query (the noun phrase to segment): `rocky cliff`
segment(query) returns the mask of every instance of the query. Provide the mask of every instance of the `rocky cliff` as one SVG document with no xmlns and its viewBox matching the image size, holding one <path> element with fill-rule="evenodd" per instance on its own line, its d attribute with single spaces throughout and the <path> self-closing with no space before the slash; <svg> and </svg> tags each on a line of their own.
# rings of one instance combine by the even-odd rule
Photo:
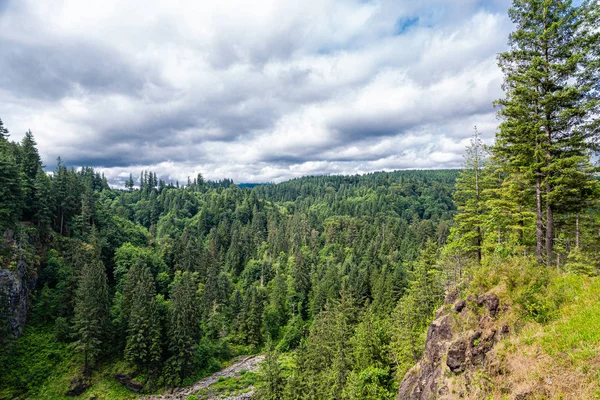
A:
<svg viewBox="0 0 600 400">
<path fill-rule="evenodd" d="M 9 259 L 9 262 L 4 265 L 0 264 L 0 343 L 7 337 L 17 337 L 22 334 L 26 322 L 29 303 L 29 293 L 35 286 L 35 280 L 29 277 L 28 266 L 24 260 L 13 260 L 12 257 L 4 257 Z M 4 248 L 9 255 L 15 253 L 12 249 L 17 246 L 13 231 L 6 231 L 4 235 Z"/>
<path fill-rule="evenodd" d="M 417 400 L 477 398 L 481 378 L 480 370 L 490 371 L 495 368 L 494 346 L 500 338 L 509 334 L 509 326 L 499 323 L 499 315 L 507 310 L 501 306 L 499 299 L 495 294 L 489 293 L 477 297 L 471 296 L 463 300 L 459 300 L 456 293 L 452 292 L 446 298 L 444 306 L 437 312 L 436 318 L 429 328 L 423 357 L 416 366 L 409 370 L 402 381 L 398 397 L 399 400 Z"/>
<path fill-rule="evenodd" d="M 28 307 L 28 290 L 27 285 L 23 283 L 23 277 L 19 272 L 5 269 L 0 269 L 0 320 L 4 322 L 0 335 L 11 337 L 15 337 L 22 334 L 26 319 Z M 19 269 L 24 268 L 24 265 L 19 265 Z M 1 341 L 3 336 L 0 336 Z"/>
</svg>

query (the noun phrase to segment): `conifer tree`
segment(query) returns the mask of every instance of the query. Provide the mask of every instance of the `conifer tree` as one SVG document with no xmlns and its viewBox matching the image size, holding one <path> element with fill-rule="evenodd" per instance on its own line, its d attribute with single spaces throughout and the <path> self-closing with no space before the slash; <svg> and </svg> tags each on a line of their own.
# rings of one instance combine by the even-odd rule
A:
<svg viewBox="0 0 600 400">
<path fill-rule="evenodd" d="M 573 7 L 569 0 L 515 0 L 509 12 L 510 19 L 517 25 L 509 40 L 510 50 L 499 55 L 499 64 L 505 76 L 504 87 L 506 97 L 496 102 L 500 106 L 499 115 L 503 120 L 496 138 L 495 154 L 509 165 L 511 173 L 520 173 L 527 177 L 535 189 L 536 235 L 536 253 L 539 261 L 550 262 L 553 249 L 555 214 L 561 211 L 559 185 L 562 180 L 562 169 L 571 168 L 578 174 L 586 174 L 575 166 L 588 158 L 595 145 L 593 139 L 597 132 L 588 122 L 594 119 L 599 97 L 597 88 L 600 77 L 598 70 L 597 50 L 598 31 L 593 29 L 586 29 L 591 7 Z"/>
<path fill-rule="evenodd" d="M 261 383 L 255 394 L 256 398 L 260 400 L 278 400 L 282 399 L 285 385 L 285 380 L 279 360 L 279 352 L 272 347 L 272 343 L 268 341 L 264 360 L 260 365 L 259 373 Z"/>
<path fill-rule="evenodd" d="M 171 378 L 174 383 L 178 383 L 192 372 L 195 364 L 195 358 L 197 346 L 200 334 L 200 320 L 196 293 L 197 289 L 194 275 L 190 272 L 182 272 L 177 279 L 172 293 L 169 323 L 169 350 L 171 356 L 168 362 Z"/>
<path fill-rule="evenodd" d="M 125 350 L 125 358 L 136 365 L 140 369 L 146 371 L 152 371 L 156 372 L 161 358 L 161 338 L 160 323 L 156 299 L 156 292 L 153 278 L 149 269 L 145 266 L 139 273 L 136 286 L 134 287 L 131 296 L 131 307 L 128 320 L 127 338 L 127 342 Z"/>
<path fill-rule="evenodd" d="M 0 118 L 0 142 L 6 142 L 8 141 L 9 131 L 4 125 L 3 121 Z"/>
<path fill-rule="evenodd" d="M 32 132 L 28 129 L 21 143 L 21 168 L 23 180 L 22 187 L 24 199 L 24 213 L 23 217 L 27 220 L 31 220 L 37 212 L 35 205 L 38 195 L 35 189 L 35 183 L 38 172 L 42 167 L 41 161 Z"/>
<path fill-rule="evenodd" d="M 11 144 L 4 140 L 0 142 L 0 227 L 5 228 L 17 222 L 21 216 L 23 205 L 23 197 L 21 181 L 21 174 Z"/>
<path fill-rule="evenodd" d="M 125 184 L 125 188 L 129 190 L 130 191 L 132 191 L 134 187 L 134 183 L 133 176 L 130 172 L 129 178 L 126 180 Z"/>
<path fill-rule="evenodd" d="M 407 294 L 401 298 L 397 305 L 393 319 L 394 323 L 392 348 L 397 364 L 397 372 L 401 377 L 416 362 L 420 359 L 424 346 L 427 326 L 433 318 L 433 313 L 442 301 L 444 291 L 444 287 L 440 268 L 436 265 L 437 259 L 437 245 L 430 239 L 426 244 L 413 268 Z"/>
<path fill-rule="evenodd" d="M 36 194 L 34 198 L 33 208 L 35 211 L 33 218 L 40 230 L 45 233 L 50 227 L 52 220 L 52 183 L 50 178 L 43 170 L 41 166 L 40 166 L 34 182 L 34 190 Z"/>
<path fill-rule="evenodd" d="M 470 144 L 467 148 L 462 170 L 455 184 L 454 200 L 458 209 L 458 213 L 454 219 L 455 223 L 450 238 L 451 241 L 455 241 L 458 247 L 467 254 L 474 253 L 478 263 L 481 263 L 482 255 L 483 229 L 483 220 L 482 215 L 485 201 L 483 197 L 484 191 L 483 169 L 485 165 L 485 149 L 479 133 L 475 127 L 473 136 Z"/>
<path fill-rule="evenodd" d="M 77 287 L 73 330 L 76 338 L 74 345 L 75 350 L 84 355 L 84 370 L 87 374 L 90 366 L 101 352 L 105 343 L 108 312 L 109 304 L 107 279 L 104 264 L 99 260 L 99 253 L 94 259 L 85 264 L 82 270 Z"/>
</svg>

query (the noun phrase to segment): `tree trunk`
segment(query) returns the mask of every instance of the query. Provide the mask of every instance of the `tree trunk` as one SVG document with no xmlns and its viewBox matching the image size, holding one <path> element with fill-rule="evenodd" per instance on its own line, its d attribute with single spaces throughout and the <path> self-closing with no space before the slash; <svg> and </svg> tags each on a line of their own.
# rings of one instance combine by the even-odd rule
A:
<svg viewBox="0 0 600 400">
<path fill-rule="evenodd" d="M 551 201 L 551 196 L 552 188 L 549 181 L 550 169 L 552 161 L 551 149 L 552 145 L 552 133 L 551 122 L 552 118 L 547 104 L 546 103 L 544 113 L 545 121 L 546 139 L 545 158 L 547 170 L 545 172 L 546 178 L 545 182 L 546 196 L 546 261 L 547 265 L 551 265 L 551 259 L 553 247 L 553 211 Z M 549 43 L 547 39 L 544 43 L 544 53 L 545 63 L 544 67 L 545 73 L 545 81 L 543 94 L 545 98 L 550 88 L 550 82 L 549 78 L 550 74 L 549 65 L 550 65 L 549 54 Z M 545 21 L 544 28 L 545 31 L 549 29 L 549 25 L 547 21 Z M 548 12 L 548 8 L 545 6 L 544 11 L 545 19 Z"/>
<path fill-rule="evenodd" d="M 546 239 L 546 260 L 549 265 L 551 263 L 551 259 L 553 248 L 553 211 L 551 206 L 547 201 L 546 208 L 546 236 L 545 241 Z M 547 183 L 547 188 L 546 193 L 549 195 L 550 187 Z"/>
<path fill-rule="evenodd" d="M 87 347 L 84 351 L 84 375 L 87 376 L 88 376 L 88 354 Z"/>
<path fill-rule="evenodd" d="M 579 249 L 580 245 L 580 216 L 578 212 L 576 215 L 576 233 L 575 231 L 576 248 Z"/>
<path fill-rule="evenodd" d="M 536 177 L 536 253 L 538 262 L 543 263 L 543 228 L 542 205 L 541 178 L 540 173 L 538 173 Z"/>
<path fill-rule="evenodd" d="M 477 235 L 476 239 L 477 255 L 477 261 L 480 266 L 481 264 L 482 257 L 481 242 L 482 241 L 481 234 L 481 230 L 479 226 L 476 229 Z"/>
</svg>

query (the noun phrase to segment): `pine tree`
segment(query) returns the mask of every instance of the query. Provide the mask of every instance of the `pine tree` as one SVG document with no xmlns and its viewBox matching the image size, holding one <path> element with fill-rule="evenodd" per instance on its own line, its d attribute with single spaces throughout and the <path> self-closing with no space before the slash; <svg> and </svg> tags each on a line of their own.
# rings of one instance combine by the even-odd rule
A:
<svg viewBox="0 0 600 400">
<path fill-rule="evenodd" d="M 84 358 L 84 371 L 89 373 L 89 368 L 93 363 L 96 358 L 101 352 L 106 341 L 106 326 L 109 308 L 108 289 L 107 277 L 103 263 L 97 257 L 84 265 L 78 283 L 76 297 L 74 323 L 73 329 L 75 333 L 76 340 L 73 345 L 76 351 L 83 354 Z"/>
<path fill-rule="evenodd" d="M 20 219 L 23 207 L 23 197 L 21 181 L 21 174 L 14 153 L 13 149 L 11 144 L 5 141 L 0 141 L 0 226 L 3 229 L 15 223 Z"/>
<path fill-rule="evenodd" d="M 260 290 L 253 285 L 249 289 L 246 295 L 244 311 L 246 335 L 246 343 L 257 347 L 261 345 L 263 341 L 263 333 L 262 335 L 264 303 L 263 296 Z"/>
<path fill-rule="evenodd" d="M 0 118 L 0 142 L 6 142 L 8 141 L 9 131 L 4 125 L 3 121 Z"/>
<path fill-rule="evenodd" d="M 133 175 L 130 173 L 129 177 L 126 181 L 125 184 L 125 188 L 130 191 L 133 191 L 134 185 Z"/>
<path fill-rule="evenodd" d="M 149 269 L 146 266 L 139 271 L 136 284 L 131 295 L 131 306 L 128 320 L 127 337 L 127 342 L 125 350 L 125 358 L 136 365 L 140 370 L 157 372 L 162 352 L 161 345 L 161 338 L 160 323 L 156 299 L 156 292 L 153 278 Z"/>
<path fill-rule="evenodd" d="M 191 272 L 182 272 L 177 279 L 172 293 L 169 326 L 169 351 L 171 355 L 168 363 L 171 377 L 174 383 L 178 383 L 192 372 L 195 364 L 195 356 L 200 333 L 200 319 L 196 294 L 197 289 L 194 276 Z"/>
<path fill-rule="evenodd" d="M 285 380 L 279 360 L 279 352 L 273 348 L 271 342 L 268 341 L 264 360 L 260 365 L 259 373 L 260 379 L 260 384 L 254 396 L 260 400 L 278 400 L 282 399 L 285 385 Z"/>
<path fill-rule="evenodd" d="M 33 218 L 41 232 L 45 232 L 50 228 L 52 221 L 52 205 L 53 201 L 52 196 L 52 183 L 50 178 L 43 170 L 41 166 L 40 166 L 34 182 L 34 190 L 36 194 L 34 198 L 33 208 L 35 211 Z"/>
<path fill-rule="evenodd" d="M 31 220 L 37 212 L 35 205 L 38 195 L 35 190 L 35 183 L 38 172 L 42 167 L 41 161 L 32 132 L 28 129 L 21 143 L 21 168 L 23 179 L 23 183 L 22 185 L 25 202 L 24 213 L 23 217 L 27 220 Z"/>
<path fill-rule="evenodd" d="M 450 240 L 455 242 L 458 247 L 467 254 L 475 254 L 476 260 L 480 265 L 482 257 L 483 227 L 484 190 L 483 169 L 485 165 L 485 155 L 486 151 L 477 128 L 475 128 L 471 143 L 467 148 L 462 170 L 456 182 L 454 196 L 454 200 L 459 212 L 455 217 L 455 225 L 452 230 Z"/>
<path fill-rule="evenodd" d="M 509 37 L 510 50 L 499 55 L 499 64 L 505 75 L 504 89 L 507 96 L 496 103 L 500 106 L 499 115 L 503 120 L 496 138 L 495 153 L 510 166 L 511 173 L 518 172 L 529 178 L 535 190 L 536 234 L 536 253 L 539 261 L 550 262 L 553 249 L 555 214 L 561 211 L 557 186 L 562 178 L 562 170 L 567 166 L 573 166 L 588 158 L 591 150 L 595 147 L 592 138 L 597 133 L 587 121 L 594 119 L 600 94 L 597 89 L 600 77 L 597 66 L 598 31 L 586 29 L 590 11 L 587 7 L 573 7 L 568 0 L 515 0 L 508 14 L 518 28 Z M 585 173 L 575 167 L 576 173 Z"/>
<path fill-rule="evenodd" d="M 437 265 L 437 246 L 433 241 L 429 240 L 420 254 L 419 259 L 415 262 L 407 294 L 401 298 L 397 305 L 393 318 L 394 322 L 392 348 L 397 365 L 398 376 L 403 376 L 405 372 L 421 358 L 425 340 L 427 326 L 433 318 L 434 312 L 441 303 L 444 292 L 444 288 L 442 276 L 440 269 Z"/>
</svg>

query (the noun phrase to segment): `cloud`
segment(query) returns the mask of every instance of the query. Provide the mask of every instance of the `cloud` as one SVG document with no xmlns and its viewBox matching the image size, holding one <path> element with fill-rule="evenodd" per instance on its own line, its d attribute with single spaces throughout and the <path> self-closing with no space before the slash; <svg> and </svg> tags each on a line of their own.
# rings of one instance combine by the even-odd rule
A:
<svg viewBox="0 0 600 400">
<path fill-rule="evenodd" d="M 496 65 L 496 54 L 504 50 L 511 26 L 506 15 L 508 0 L 413 1 L 401 0 L 308 0 L 302 3 L 265 0 L 251 3 L 231 0 L 216 2 L 131 0 L 39 2 L 32 0 L 0 1 L 0 116 L 17 140 L 28 128 L 34 132 L 45 164 L 52 169 L 58 155 L 69 165 L 90 165 L 102 170 L 115 185 L 147 168 L 166 178 L 183 181 L 199 172 L 211 179 L 232 178 L 238 182 L 279 181 L 307 174 L 357 173 L 405 168 L 453 168 L 459 166 L 473 125 L 478 125 L 489 143 L 497 126 L 491 102 L 501 96 L 501 75 Z"/>
</svg>

